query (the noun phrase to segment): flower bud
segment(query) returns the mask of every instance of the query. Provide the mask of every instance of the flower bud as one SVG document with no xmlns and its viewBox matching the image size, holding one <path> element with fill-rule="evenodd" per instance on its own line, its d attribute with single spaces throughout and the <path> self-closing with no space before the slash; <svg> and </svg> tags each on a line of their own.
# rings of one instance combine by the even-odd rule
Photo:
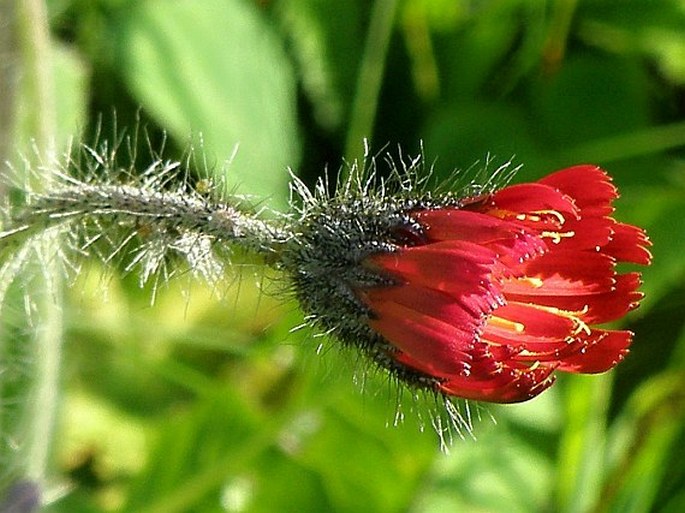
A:
<svg viewBox="0 0 685 513">
<path fill-rule="evenodd" d="M 508 186 L 500 190 L 465 198 L 393 197 L 383 194 L 348 194 L 319 203 L 307 209 L 290 245 L 283 250 L 283 266 L 291 273 L 296 296 L 312 322 L 348 346 L 352 346 L 409 385 L 460 398 L 506 403 L 530 399 L 552 385 L 555 372 L 598 373 L 611 369 L 626 355 L 633 335 L 630 331 L 600 328 L 596 325 L 619 319 L 640 303 L 640 276 L 637 272 L 618 273 L 616 263 L 650 264 L 649 239 L 642 229 L 614 220 L 612 203 L 619 195 L 604 170 L 588 165 L 569 168 L 552 174 L 535 183 Z"/>
</svg>

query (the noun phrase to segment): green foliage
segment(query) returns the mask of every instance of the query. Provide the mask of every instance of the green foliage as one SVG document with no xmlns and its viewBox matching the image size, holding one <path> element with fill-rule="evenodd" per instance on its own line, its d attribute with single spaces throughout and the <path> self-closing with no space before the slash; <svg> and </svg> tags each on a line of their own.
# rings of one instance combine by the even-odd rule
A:
<svg viewBox="0 0 685 513">
<path fill-rule="evenodd" d="M 158 292 L 154 306 L 132 278 L 102 277 L 98 267 L 89 268 L 65 294 L 60 413 L 46 493 L 50 512 L 209 512 L 325 511 L 632 512 L 677 513 L 685 507 L 685 392 L 685 108 L 682 100 L 685 77 L 685 9 L 679 1 L 539 0 L 405 0 L 397 5 L 389 48 L 382 68 L 375 124 L 367 134 L 373 153 L 400 143 L 405 152 L 415 152 L 422 140 L 437 180 L 489 157 L 525 164 L 516 180 L 535 179 L 559 167 L 590 160 L 608 169 L 623 192 L 618 218 L 646 227 L 653 241 L 654 264 L 644 272 L 646 302 L 626 320 L 636 334 L 632 355 L 612 373 L 596 377 L 567 377 L 530 404 L 473 409 L 475 437 L 455 438 L 448 455 L 440 452 L 439 441 L 421 407 L 380 376 L 364 376 L 354 358 L 305 330 L 289 332 L 302 321 L 294 304 L 282 304 L 281 292 L 261 286 L 269 281 L 245 268 L 221 294 L 213 294 L 182 276 Z M 340 164 L 352 119 L 372 9 L 366 0 L 204 0 L 49 0 L 55 91 L 53 100 L 60 145 L 71 135 L 113 132 L 112 106 L 121 125 L 141 117 L 152 140 L 167 132 L 174 153 L 201 137 L 210 163 L 230 159 L 228 185 L 280 209 L 287 203 L 288 165 L 307 182 Z M 23 308 L 15 301 L 3 310 L 0 362 L 0 437 L 4 440 L 19 431 L 15 400 L 27 397 L 31 370 L 22 341 Z M 29 88 L 18 88 L 14 146 L 24 150 L 36 129 Z M 0 491 L 9 486 L 11 455 L 1 454 Z M 1 52 L 23 67 L 26 54 Z M 395 427 L 397 403 L 407 418 Z"/>
<path fill-rule="evenodd" d="M 200 9 L 195 1 L 139 2 L 111 27 L 116 56 L 113 63 L 137 101 L 178 140 L 197 134 L 209 159 L 230 160 L 229 177 L 239 191 L 269 199 L 278 207 L 284 207 L 287 175 L 279 170 L 298 164 L 295 82 L 291 65 L 276 34 L 253 7 L 241 1 L 204 1 Z"/>
</svg>

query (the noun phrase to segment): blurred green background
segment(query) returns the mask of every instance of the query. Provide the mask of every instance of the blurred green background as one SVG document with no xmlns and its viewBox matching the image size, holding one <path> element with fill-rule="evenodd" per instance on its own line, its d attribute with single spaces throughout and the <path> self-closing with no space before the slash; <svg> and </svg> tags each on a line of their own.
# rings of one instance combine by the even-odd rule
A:
<svg viewBox="0 0 685 513">
<path fill-rule="evenodd" d="M 54 346 L 61 368 L 50 405 L 56 413 L 44 488 L 49 512 L 440 512 L 685 512 L 685 79 L 685 3 L 675 0 L 5 0 L 0 8 L 0 160 L 13 160 L 35 140 L 39 147 L 56 135 L 58 152 L 73 135 L 88 141 L 142 125 L 155 145 L 168 133 L 167 157 L 180 156 L 189 143 L 201 144 L 211 167 L 226 171 L 230 185 L 276 209 L 287 208 L 287 167 L 308 182 L 362 155 L 362 138 L 368 137 L 372 150 L 416 155 L 422 147 L 438 178 L 492 158 L 495 164 L 510 160 L 525 165 L 515 180 L 531 180 L 568 165 L 589 162 L 605 166 L 622 191 L 617 217 L 647 228 L 653 241 L 654 264 L 644 271 L 646 301 L 622 325 L 637 332 L 631 355 L 609 375 L 562 377 L 554 388 L 526 405 L 472 407 L 475 436 L 457 437 L 445 455 L 423 409 L 381 375 L 365 375 L 363 365 L 308 330 L 289 331 L 303 321 L 295 303 L 285 303 L 262 269 L 237 269 L 221 299 L 183 275 L 160 290 L 152 307 L 149 288 L 141 290 L 135 277 L 104 274 L 96 261 L 86 266 L 76 285 L 64 291 L 62 343 Z M 46 378 L 39 365 L 43 346 L 21 346 L 25 332 L 10 329 L 21 308 L 5 306 L 0 355 L 0 491 L 29 466 L 18 447 L 36 425 L 15 420 L 31 397 L 32 383 Z M 406 421 L 393 425 L 398 402 Z"/>
</svg>

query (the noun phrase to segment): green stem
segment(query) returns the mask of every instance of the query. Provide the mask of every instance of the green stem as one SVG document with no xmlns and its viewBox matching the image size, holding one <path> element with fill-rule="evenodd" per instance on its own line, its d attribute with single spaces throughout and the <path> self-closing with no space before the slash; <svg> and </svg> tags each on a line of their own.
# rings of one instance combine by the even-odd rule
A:
<svg viewBox="0 0 685 513">
<path fill-rule="evenodd" d="M 26 293 L 30 295 L 34 306 L 33 317 L 26 322 L 32 330 L 33 357 L 31 375 L 33 390 L 26 408 L 25 461 L 23 465 L 26 477 L 41 483 L 45 483 L 50 453 L 52 435 L 56 414 L 62 339 L 62 311 L 58 302 L 61 295 L 61 284 L 55 259 L 48 256 L 54 254 L 59 241 L 51 237 L 45 237 L 36 249 L 37 256 L 26 272 L 34 274 L 29 282 L 29 276 L 18 277 L 29 284 Z M 19 2 L 17 13 L 20 42 L 23 48 L 24 80 L 25 93 L 32 107 L 30 123 L 42 161 L 49 163 L 55 160 L 56 111 L 50 40 L 46 6 L 42 0 L 24 0 Z M 47 186 L 49 176 L 41 176 L 37 178 L 43 188 Z"/>
<path fill-rule="evenodd" d="M 368 34 L 360 66 L 345 147 L 345 157 L 347 162 L 351 164 L 363 162 L 365 157 L 365 141 L 371 138 L 374 125 L 378 101 L 393 24 L 399 0 L 376 0 L 372 9 Z"/>
<path fill-rule="evenodd" d="M 547 42 L 543 54 L 546 68 L 551 71 L 555 70 L 560 66 L 565 54 L 569 35 L 573 19 L 577 6 L 577 0 L 560 0 L 554 4 Z"/>
<path fill-rule="evenodd" d="M 8 161 L 13 136 L 16 112 L 18 69 L 17 62 L 19 61 L 16 28 L 11 21 L 4 25 L 0 33 L 0 98 L 3 98 L 0 102 L 0 163 Z M 0 20 L 16 20 L 16 4 L 12 1 L 0 2 Z M 0 184 L 0 198 L 4 193 L 4 187 Z"/>
<path fill-rule="evenodd" d="M 56 112 L 53 69 L 46 6 L 42 0 L 20 0 L 18 10 L 20 39 L 24 50 L 23 55 L 25 83 L 27 95 L 31 101 L 31 123 L 37 145 L 45 157 L 51 159 L 55 158 Z"/>
<path fill-rule="evenodd" d="M 427 19 L 426 12 L 422 9 L 407 9 L 404 14 L 402 22 L 405 42 L 410 58 L 415 86 L 418 94 L 425 101 L 429 102 L 438 99 L 440 92 L 440 82 L 438 64 L 431 38 L 429 23 Z"/>
<path fill-rule="evenodd" d="M 567 383 L 566 407 L 567 417 L 560 444 L 557 474 L 557 509 L 566 513 L 581 513 L 589 510 L 598 500 L 602 482 L 602 467 L 605 454 L 606 438 L 606 420 L 612 382 L 609 374 L 599 376 L 585 377 L 572 377 Z"/>
</svg>

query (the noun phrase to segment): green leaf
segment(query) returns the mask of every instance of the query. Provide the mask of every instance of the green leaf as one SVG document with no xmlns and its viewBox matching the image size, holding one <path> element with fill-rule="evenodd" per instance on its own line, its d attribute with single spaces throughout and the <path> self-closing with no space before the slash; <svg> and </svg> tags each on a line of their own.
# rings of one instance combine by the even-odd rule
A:
<svg viewBox="0 0 685 513">
<path fill-rule="evenodd" d="M 50 47 L 50 51 L 55 102 L 54 106 L 55 122 L 56 149 L 58 153 L 66 148 L 69 142 L 78 137 L 80 131 L 85 124 L 86 116 L 88 67 L 73 50 L 54 42 Z M 35 114 L 35 100 L 27 96 L 27 87 L 25 83 L 20 83 L 18 100 L 17 127 L 15 141 L 17 153 L 9 157 L 14 161 L 20 153 L 27 155 L 33 155 L 33 149 L 29 148 L 32 140 L 36 135 L 34 122 Z"/>
<path fill-rule="evenodd" d="M 667 79 L 680 84 L 685 83 L 685 43 L 682 36 L 685 25 L 685 10 L 680 2 L 673 0 L 645 1 L 640 0 L 626 0 L 618 10 L 609 2 L 582 2 L 579 15 L 578 33 L 582 40 L 591 45 L 613 52 L 625 54 L 630 53 L 648 56 L 657 64 L 659 70 Z"/>
<path fill-rule="evenodd" d="M 613 460 L 608 469 L 602 504 L 603 511 L 619 513 L 645 513 L 653 511 L 656 498 L 666 482 L 672 480 L 674 476 L 668 474 L 669 470 L 680 467 L 679 442 L 684 434 L 685 400 L 682 392 L 684 383 L 683 375 L 676 359 L 673 370 L 661 373 L 642 384 L 631 397 L 618 420 L 612 433 L 614 441 Z M 681 346 L 685 339 L 681 335 Z"/>
<path fill-rule="evenodd" d="M 395 426 L 390 424 L 393 415 L 387 392 L 371 397 L 363 397 L 350 391 L 351 386 L 344 385 L 330 389 L 326 407 L 322 412 L 319 429 L 295 456 L 306 467 L 316 470 L 322 481 L 334 511 L 345 512 L 396 512 L 405 511 L 437 451 L 437 438 L 428 427 L 425 433 L 420 433 L 413 421 Z"/>
<path fill-rule="evenodd" d="M 292 46 L 292 50 L 298 65 L 298 72 L 304 89 L 313 106 L 315 119 L 325 130 L 337 130 L 347 118 L 355 88 L 357 71 L 364 40 L 367 20 L 364 3 L 357 0 L 349 0 L 345 2 L 331 2 L 327 0 L 288 0 L 277 3 L 277 11 Z"/>
<path fill-rule="evenodd" d="M 201 398 L 190 408 L 175 412 L 172 423 L 166 418 L 160 419 L 156 448 L 151 453 L 145 469 L 137 476 L 129 496 L 128 511 L 165 512 L 180 512 L 194 510 L 200 506 L 213 511 L 220 505 L 219 497 L 222 484 L 241 473 L 261 451 L 271 438 L 271 430 L 267 428 L 265 437 L 259 424 L 258 415 L 230 388 L 217 389 L 210 395 Z"/>
<path fill-rule="evenodd" d="M 416 513 L 428 513 L 436 511 L 474 511 L 486 513 L 502 512 L 525 513 L 545 510 L 553 481 L 553 463 L 547 455 L 541 453 L 535 443 L 523 440 L 510 430 L 507 421 L 500 417 L 497 425 L 479 426 L 476 432 L 477 440 L 456 440 L 449 455 L 440 457 L 436 462 L 429 480 L 414 500 L 415 506 L 412 511 Z"/>
<path fill-rule="evenodd" d="M 291 66 L 276 35 L 253 4 L 239 0 L 208 0 L 201 2 L 189 0 L 150 0 L 137 4 L 116 31 L 119 67 L 136 98 L 178 141 L 187 141 L 191 135 L 202 138 L 204 151 L 209 161 L 218 163 L 217 172 L 221 172 L 223 163 L 228 161 L 227 180 L 238 192 L 254 195 L 276 207 L 284 207 L 287 196 L 287 167 L 298 165 L 299 152 L 295 106 L 295 84 Z"/>
<path fill-rule="evenodd" d="M 441 45 L 435 48 L 444 75 L 443 94 L 447 100 L 462 100 L 481 96 L 490 79 L 497 80 L 501 73 L 499 66 L 505 54 L 509 52 L 517 35 L 516 10 L 505 7 L 501 9 L 496 8 L 479 16 L 475 16 Z"/>
</svg>

